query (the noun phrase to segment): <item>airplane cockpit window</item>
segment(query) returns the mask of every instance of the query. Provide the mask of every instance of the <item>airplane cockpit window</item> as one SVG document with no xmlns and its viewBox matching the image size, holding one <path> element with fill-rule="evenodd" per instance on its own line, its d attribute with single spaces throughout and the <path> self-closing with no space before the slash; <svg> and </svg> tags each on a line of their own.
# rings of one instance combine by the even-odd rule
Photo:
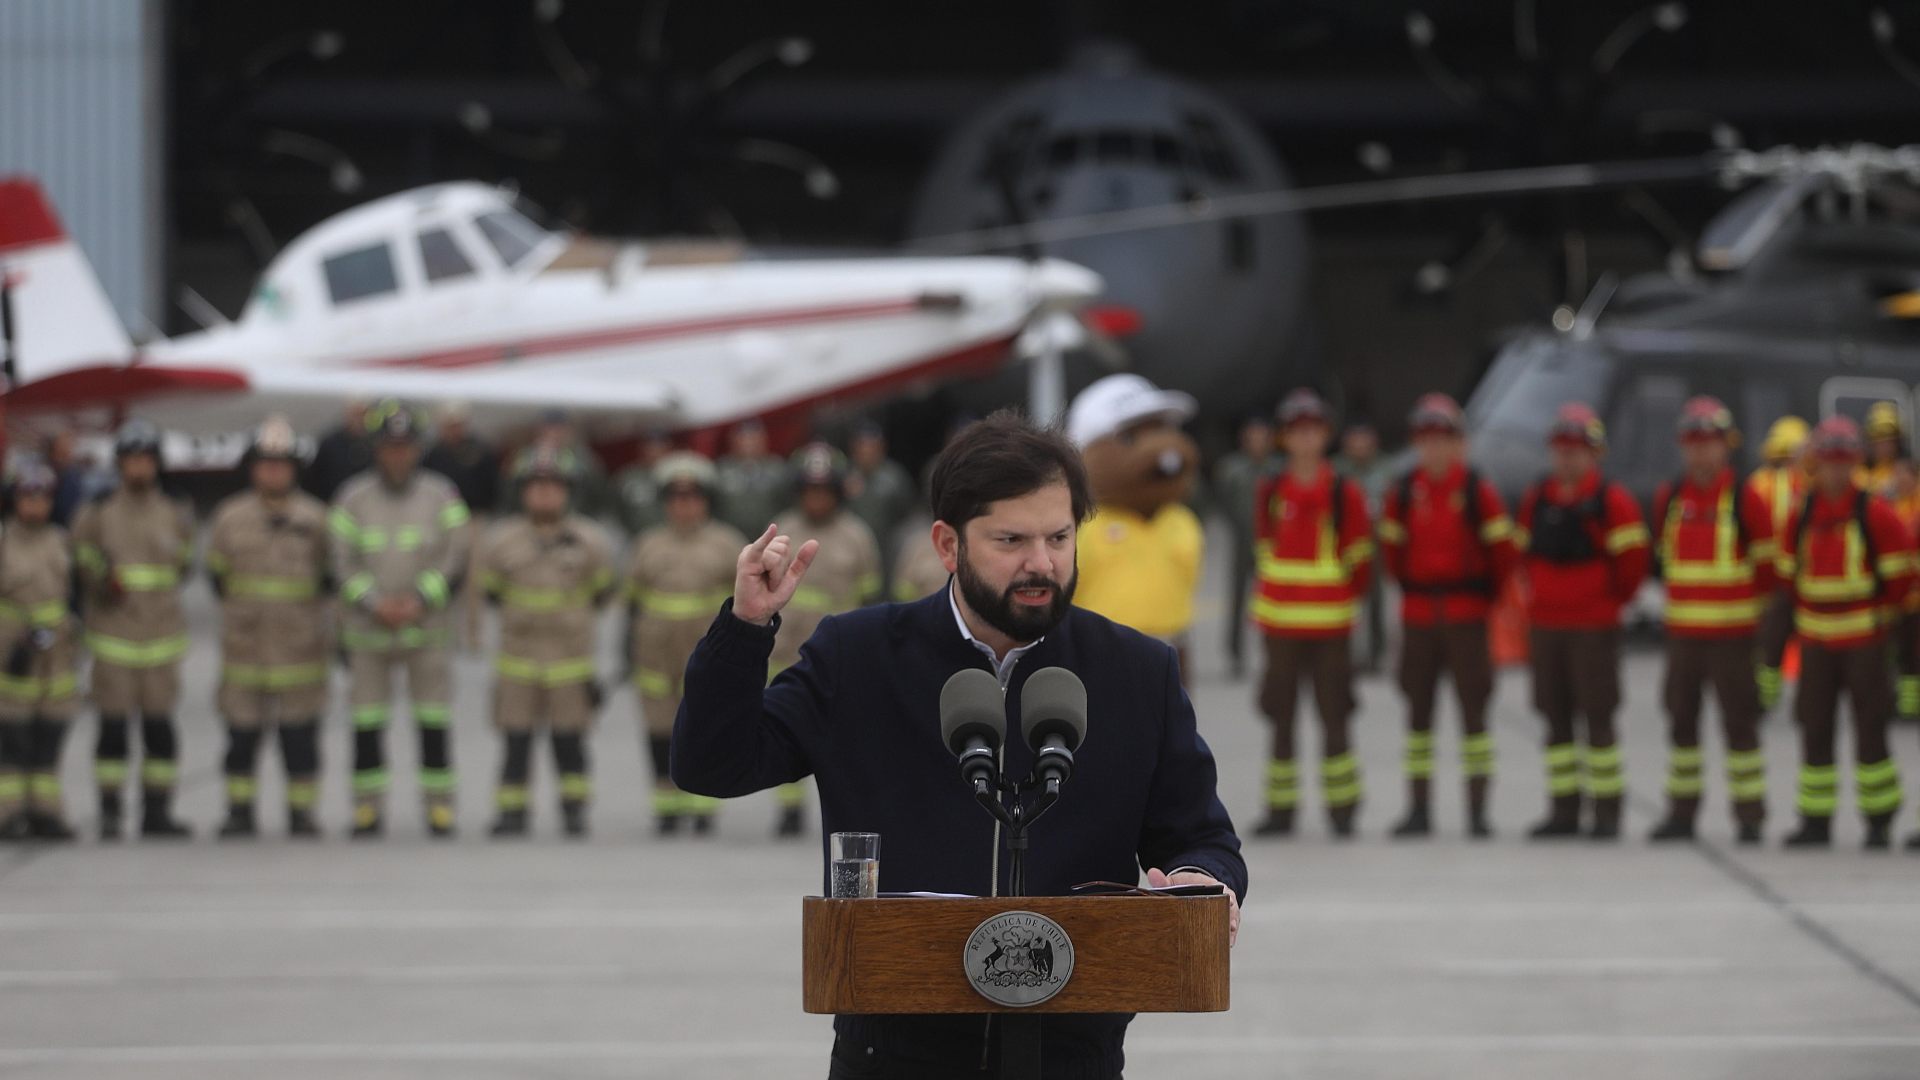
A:
<svg viewBox="0 0 1920 1080">
<path fill-rule="evenodd" d="M 1238 181 L 1245 178 L 1245 169 L 1237 157 L 1230 149 L 1224 136 L 1216 122 L 1208 117 L 1189 113 L 1184 119 L 1195 154 L 1202 170 L 1215 180 Z"/>
<path fill-rule="evenodd" d="M 416 235 L 425 278 L 430 283 L 473 275 L 474 267 L 454 236 L 446 229 L 433 228 L 422 230 Z"/>
<path fill-rule="evenodd" d="M 1120 129 L 1103 129 L 1094 134 L 1095 159 L 1102 163 L 1121 164 L 1131 163 L 1139 157 L 1140 148 L 1133 132 Z"/>
<path fill-rule="evenodd" d="M 527 257 L 539 243 L 541 236 L 540 231 L 522 216 L 507 210 L 496 210 L 476 215 L 474 223 L 505 266 L 512 268 Z"/>
<path fill-rule="evenodd" d="M 340 305 L 397 291 L 397 279 L 389 245 L 384 242 L 352 250 L 324 259 L 322 265 L 332 304 Z"/>
<path fill-rule="evenodd" d="M 1047 164 L 1050 169 L 1059 170 L 1071 167 L 1078 161 L 1081 153 L 1081 141 L 1079 137 L 1070 133 L 1057 135 L 1050 141 L 1047 151 Z"/>
</svg>

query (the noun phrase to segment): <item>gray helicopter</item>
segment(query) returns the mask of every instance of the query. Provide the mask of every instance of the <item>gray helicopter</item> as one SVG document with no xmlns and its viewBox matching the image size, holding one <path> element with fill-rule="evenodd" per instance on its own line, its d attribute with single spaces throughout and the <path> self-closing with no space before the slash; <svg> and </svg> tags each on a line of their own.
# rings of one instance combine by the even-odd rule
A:
<svg viewBox="0 0 1920 1080">
<path fill-rule="evenodd" d="M 1744 466 L 1754 467 L 1759 438 L 1776 419 L 1791 413 L 1813 422 L 1838 413 L 1861 419 L 1875 402 L 1892 401 L 1911 441 L 1920 404 L 1920 231 L 1912 216 L 1920 207 L 1920 148 L 1854 147 L 1730 154 L 1719 167 L 1723 182 L 1752 185 L 1707 225 L 1695 253 L 1696 273 L 1639 276 L 1620 285 L 1604 277 L 1578 312 L 1560 311 L 1553 328 L 1522 331 L 1500 349 L 1467 403 L 1474 460 L 1504 492 L 1517 492 L 1540 474 L 1545 431 L 1557 405 L 1576 400 L 1592 404 L 1609 426 L 1608 472 L 1644 498 L 1680 470 L 1673 430 L 1686 399 L 1708 393 L 1727 403 L 1748 439 L 1739 452 Z"/>
</svg>

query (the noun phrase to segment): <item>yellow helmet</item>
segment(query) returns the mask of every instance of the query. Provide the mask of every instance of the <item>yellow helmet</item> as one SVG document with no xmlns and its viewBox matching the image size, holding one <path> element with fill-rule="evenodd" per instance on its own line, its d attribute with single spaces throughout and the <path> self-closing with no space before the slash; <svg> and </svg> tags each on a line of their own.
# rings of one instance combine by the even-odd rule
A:
<svg viewBox="0 0 1920 1080">
<path fill-rule="evenodd" d="M 1796 457 L 1804 447 L 1809 435 L 1809 425 L 1802 418 L 1789 415 L 1777 419 L 1769 429 L 1762 446 L 1763 457 L 1769 461 L 1783 461 Z"/>
<path fill-rule="evenodd" d="M 1872 405 L 1868 411 L 1865 426 L 1868 438 L 1873 439 L 1899 436 L 1902 427 L 1898 407 L 1892 401 L 1880 401 Z"/>
</svg>

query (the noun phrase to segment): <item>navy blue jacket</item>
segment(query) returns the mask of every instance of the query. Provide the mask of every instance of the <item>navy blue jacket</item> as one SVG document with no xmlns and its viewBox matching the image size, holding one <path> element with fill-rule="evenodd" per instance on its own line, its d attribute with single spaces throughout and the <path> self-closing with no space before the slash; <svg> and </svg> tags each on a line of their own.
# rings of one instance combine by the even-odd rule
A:
<svg viewBox="0 0 1920 1080">
<path fill-rule="evenodd" d="M 718 797 L 738 796 L 816 775 L 824 831 L 881 832 L 880 884 L 883 890 L 989 894 L 996 836 L 993 819 L 973 800 L 939 734 L 938 697 L 946 678 L 964 667 L 992 670 L 986 656 L 961 635 L 945 589 L 917 602 L 870 607 L 822 621 L 794 664 L 763 689 L 774 633 L 722 611 L 690 658 L 672 742 L 672 779 L 686 791 Z M 1003 765 L 1010 776 L 1027 776 L 1033 757 L 1019 733 L 1019 693 L 1028 674 L 1056 665 L 1078 674 L 1088 689 L 1089 729 L 1059 803 L 1034 826 L 1027 864 L 1027 892 L 1062 896 L 1075 884 L 1093 880 L 1136 881 L 1142 867 L 1203 869 L 1245 898 L 1248 874 L 1230 818 L 1216 795 L 1216 770 L 1168 645 L 1075 607 L 1059 625 L 1016 663 L 1006 686 L 1009 735 Z M 978 1066 L 986 1026 L 980 1016 L 957 1017 L 839 1017 L 835 1028 L 842 1042 L 874 1049 L 874 1058 L 949 1068 Z M 1047 1017 L 1044 1068 L 1048 1077 L 1114 1077 L 1122 1070 L 1121 1044 L 1130 1015 Z M 1009 867 L 1001 855 L 998 892 L 1007 893 Z"/>
</svg>

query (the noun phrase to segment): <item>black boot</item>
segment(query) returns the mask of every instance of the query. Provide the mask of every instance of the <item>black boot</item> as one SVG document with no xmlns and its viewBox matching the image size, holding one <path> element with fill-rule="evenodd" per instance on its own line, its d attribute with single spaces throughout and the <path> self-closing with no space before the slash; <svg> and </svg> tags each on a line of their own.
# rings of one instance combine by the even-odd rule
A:
<svg viewBox="0 0 1920 1080">
<path fill-rule="evenodd" d="M 1259 837 L 1291 837 L 1294 829 L 1294 810 L 1290 808 L 1270 808 L 1266 817 L 1255 830 L 1255 835 Z"/>
<path fill-rule="evenodd" d="M 797 806 L 783 808 L 776 828 L 776 836 L 783 839 L 800 838 L 804 832 L 804 825 L 802 809 Z"/>
<path fill-rule="evenodd" d="M 26 815 L 26 821 L 31 838 L 37 841 L 64 843 L 74 841 L 78 835 L 57 813 L 43 810 L 29 810 Z"/>
<path fill-rule="evenodd" d="M 1649 835 L 1649 841 L 1656 844 L 1671 842 L 1692 842 L 1695 838 L 1695 826 L 1692 820 L 1679 817 L 1669 816 L 1658 825 Z"/>
<path fill-rule="evenodd" d="M 1863 844 L 1863 851 L 1886 851 L 1891 849 L 1891 818 L 1887 815 L 1879 815 L 1867 820 L 1867 834 Z"/>
<path fill-rule="evenodd" d="M 1904 848 L 1907 852 L 1914 853 L 1920 853 L 1920 832 L 1916 832 L 1908 837 L 1904 844 Z"/>
<path fill-rule="evenodd" d="M 380 804 L 372 799 L 363 798 L 356 800 L 353 812 L 353 826 L 350 837 L 357 840 L 379 838 L 383 833 L 383 816 Z"/>
<path fill-rule="evenodd" d="M 1737 842 L 1743 846 L 1756 846 L 1762 843 L 1764 838 L 1761 824 L 1757 822 L 1746 822 L 1739 824 L 1737 834 Z"/>
<path fill-rule="evenodd" d="M 98 833 L 101 841 L 117 841 L 121 839 L 123 827 L 123 817 L 122 796 L 119 790 L 102 788 L 99 797 L 99 812 Z"/>
<path fill-rule="evenodd" d="M 1790 849 L 1824 848 L 1831 846 L 1831 819 L 1824 817 L 1803 817 L 1799 829 L 1785 839 L 1783 846 Z"/>
<path fill-rule="evenodd" d="M 562 804 L 563 832 L 566 837 L 578 839 L 588 836 L 588 827 L 585 803 L 568 800 Z"/>
<path fill-rule="evenodd" d="M 1533 839 L 1556 839 L 1576 837 L 1580 834 L 1580 809 L 1581 801 L 1578 795 L 1556 796 L 1552 798 L 1548 817 L 1529 831 L 1529 837 Z"/>
<path fill-rule="evenodd" d="M 522 838 L 529 834 L 529 821 L 528 812 L 523 808 L 500 810 L 489 834 L 495 838 Z"/>
<path fill-rule="evenodd" d="M 143 811 L 140 831 L 143 838 L 158 839 L 187 839 L 191 837 L 191 829 L 183 823 L 174 819 L 171 814 L 172 792 L 167 790 L 150 790 L 143 795 Z"/>
<path fill-rule="evenodd" d="M 1593 799 L 1594 816 L 1591 828 L 1587 835 L 1590 839 L 1604 842 L 1618 839 L 1621 833 L 1622 800 L 1618 795 Z"/>
<path fill-rule="evenodd" d="M 1334 838 L 1342 840 L 1352 839 L 1355 835 L 1358 804 L 1329 808 L 1329 827 Z"/>
<path fill-rule="evenodd" d="M 1487 812 L 1490 790 L 1490 776 L 1473 776 L 1467 782 L 1468 834 L 1472 839 L 1490 839 L 1493 835 L 1493 830 L 1488 820 Z"/>
<path fill-rule="evenodd" d="M 656 818 L 656 835 L 662 837 L 678 834 L 682 818 L 678 813 L 661 813 Z"/>
<path fill-rule="evenodd" d="M 694 836 L 710 836 L 713 830 L 714 820 L 713 815 L 708 813 L 695 813 L 691 818 Z"/>
<path fill-rule="evenodd" d="M 221 839 L 251 839 L 258 835 L 257 825 L 254 807 L 250 804 L 236 803 L 229 806 L 227 817 L 218 834 Z"/>
<path fill-rule="evenodd" d="M 426 799 L 425 814 L 429 835 L 436 839 L 448 839 L 454 837 L 456 830 L 455 813 L 452 801 L 449 797 L 436 795 Z"/>
<path fill-rule="evenodd" d="M 288 835 L 295 838 L 308 839 L 318 838 L 322 835 L 312 810 L 306 807 L 289 807 L 287 818 Z"/>
<path fill-rule="evenodd" d="M 1395 838 L 1422 838 L 1430 836 L 1432 831 L 1429 808 L 1423 804 L 1416 804 L 1410 807 L 1404 819 L 1392 830 L 1391 835 Z"/>
</svg>

